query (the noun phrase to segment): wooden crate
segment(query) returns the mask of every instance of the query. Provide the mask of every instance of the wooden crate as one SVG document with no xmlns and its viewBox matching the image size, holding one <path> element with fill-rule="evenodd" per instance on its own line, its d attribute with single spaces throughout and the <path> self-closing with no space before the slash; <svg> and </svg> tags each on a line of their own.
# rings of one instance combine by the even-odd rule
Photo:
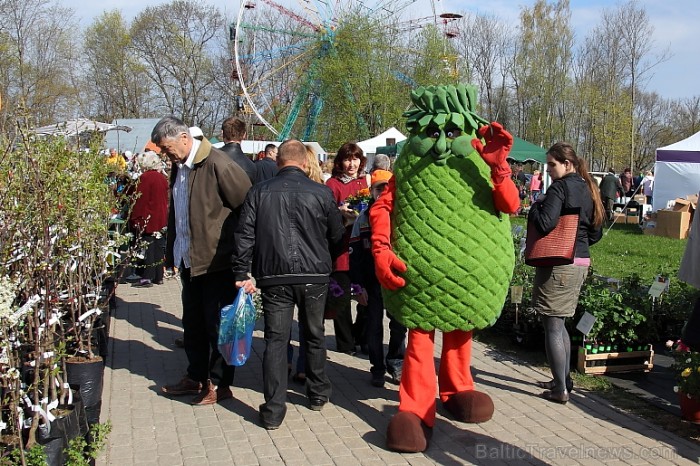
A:
<svg viewBox="0 0 700 466">
<path fill-rule="evenodd" d="M 653 367 L 653 359 L 654 351 L 650 344 L 649 350 L 624 352 L 599 353 L 595 354 L 583 347 L 579 347 L 577 369 L 580 373 L 589 374 L 602 374 L 618 372 L 623 372 L 640 371 L 649 372 Z"/>
</svg>

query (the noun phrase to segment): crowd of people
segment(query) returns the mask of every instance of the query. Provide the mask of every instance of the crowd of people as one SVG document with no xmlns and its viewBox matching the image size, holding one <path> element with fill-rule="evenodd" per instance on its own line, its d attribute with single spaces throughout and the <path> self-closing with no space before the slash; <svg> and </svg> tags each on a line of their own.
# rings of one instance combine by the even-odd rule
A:
<svg viewBox="0 0 700 466">
<path fill-rule="evenodd" d="M 269 431 L 279 428 L 287 414 L 287 386 L 289 378 L 304 385 L 309 409 L 320 412 L 332 397 L 332 384 L 326 371 L 325 319 L 333 319 L 336 351 L 350 355 L 365 352 L 369 360 L 369 384 L 382 388 L 387 379 L 403 387 L 416 363 L 415 344 L 406 348 L 407 328 L 389 314 L 389 349 L 383 348 L 385 308 L 373 252 L 373 227 L 380 232 L 382 224 L 370 222 L 370 209 L 387 189 L 376 208 L 393 195 L 394 184 L 391 159 L 378 153 L 370 167 L 361 148 L 351 141 L 342 145 L 331 163 L 322 165 L 312 147 L 294 139 L 267 145 L 254 161 L 244 154 L 239 143 L 246 138 L 245 124 L 237 118 L 228 118 L 221 127 L 225 144 L 220 150 L 175 116 L 162 118 L 152 130 L 151 139 L 159 151 L 121 157 L 111 149 L 106 162 L 135 183 L 115 190 L 134 199 L 127 223 L 145 249 L 137 287 L 162 283 L 165 268 L 179 271 L 182 288 L 182 341 L 188 364 L 185 374 L 179 381 L 161 386 L 161 393 L 170 396 L 192 395 L 191 405 L 209 405 L 231 398 L 236 367 L 227 364 L 217 348 L 221 308 L 233 302 L 239 288 L 250 294 L 260 291 L 264 323 L 263 387 L 264 403 L 259 406 L 259 423 Z M 528 225 L 545 235 L 556 228 L 565 210 L 576 210 L 575 256 L 569 264 L 536 267 L 531 304 L 541 317 L 545 332 L 545 349 L 553 379 L 539 382 L 544 400 L 566 404 L 574 385 L 570 376 L 570 339 L 564 322 L 576 311 L 579 294 L 590 267 L 590 247 L 602 238 L 602 223 L 616 201 L 642 190 L 649 203 L 653 192 L 653 173 L 635 179 L 628 168 L 618 176 L 611 170 L 598 185 L 570 144 L 559 142 L 546 151 L 546 170 L 552 183 L 543 194 L 543 174 L 537 169 L 528 179 L 520 166 L 511 171 L 502 145 L 498 161 L 492 156 L 493 146 L 473 145 L 485 161 L 493 159 L 492 176 L 515 187 L 509 195 L 514 213 L 519 197 L 529 199 Z M 294 367 L 293 324 L 296 312 L 298 329 L 298 356 Z M 354 201 L 367 192 L 370 200 L 359 208 Z M 417 393 L 408 387 L 400 392 L 404 401 Z M 329 312 L 330 294 L 342 297 Z M 459 361 L 469 361 L 470 345 Z M 404 353 L 408 354 L 403 381 Z M 422 396 L 433 399 L 435 390 Z M 350 297 L 357 301 L 354 314 Z M 429 365 L 434 366 L 431 347 Z"/>
<path fill-rule="evenodd" d="M 613 220 L 614 210 L 614 203 L 620 203 L 625 197 L 628 200 L 638 193 L 644 195 L 646 204 L 651 204 L 653 199 L 654 177 L 653 172 L 649 170 L 634 178 L 630 168 L 626 168 L 618 176 L 613 168 L 609 168 L 599 184 L 600 194 L 604 208 L 607 221 Z"/>
<path fill-rule="evenodd" d="M 134 169 L 137 181 L 131 189 L 136 198 L 128 223 L 146 247 L 139 285 L 162 283 L 164 266 L 178 270 L 182 284 L 183 344 L 189 365 L 182 380 L 160 387 L 164 395 L 193 395 L 192 405 L 206 405 L 230 398 L 236 367 L 227 364 L 217 349 L 220 309 L 233 301 L 238 289 L 261 293 L 264 321 L 263 391 L 265 402 L 259 408 L 260 423 L 267 429 L 278 429 L 286 414 L 286 389 L 293 366 L 292 322 L 297 311 L 299 343 L 296 368 L 291 379 L 304 384 L 310 409 L 321 410 L 331 397 L 332 386 L 325 370 L 326 356 L 324 320 L 333 318 L 336 351 L 354 356 L 359 350 L 369 355 L 369 383 L 382 388 L 388 376 L 393 383 L 400 383 L 408 329 L 389 316 L 389 350 L 384 352 L 383 337 L 385 309 L 373 259 L 369 210 L 393 177 L 390 158 L 377 154 L 370 168 L 359 145 L 350 141 L 339 148 L 327 177 L 313 149 L 294 139 L 265 147 L 263 156 L 254 162 L 241 151 L 240 143 L 246 136 L 244 123 L 235 117 L 225 120 L 221 128 L 225 143 L 221 151 L 175 116 L 161 119 L 150 136 L 162 155 L 147 151 L 122 163 L 111 154 L 107 161 L 118 170 Z M 570 145 L 558 142 L 547 153 L 547 171 L 553 183 L 542 196 L 542 175 L 538 170 L 526 181 L 521 169 L 513 172 L 516 187 L 527 185 L 532 206 L 528 218 L 543 234 L 553 229 L 564 206 L 580 209 L 574 264 L 536 269 L 532 304 L 542 316 L 546 335 L 546 351 L 554 379 L 539 384 L 546 389 L 542 396 L 550 401 L 566 402 L 573 385 L 569 376 L 569 338 L 563 321 L 575 312 L 578 294 L 590 264 L 589 246 L 600 240 L 603 219 L 610 197 L 635 191 L 635 182 L 629 175 L 614 177 L 615 192 L 606 192 L 608 177 L 598 187 Z M 349 200 L 369 191 L 369 204 L 359 209 Z M 327 305 L 330 292 L 346 298 L 330 313 Z M 653 185 L 653 178 L 639 180 L 638 185 Z M 171 164 L 166 182 L 164 155 Z M 351 295 L 357 303 L 353 320 Z"/>
<path fill-rule="evenodd" d="M 598 188 L 603 206 L 606 220 L 611 221 L 613 217 L 615 204 L 626 204 L 628 200 L 635 206 L 640 203 L 631 200 L 636 193 L 644 195 L 644 204 L 652 204 L 654 184 L 654 173 L 650 170 L 645 171 L 637 176 L 633 176 L 631 169 L 626 167 L 621 173 L 616 173 L 613 168 L 609 168 L 598 184 Z M 528 206 L 535 203 L 543 190 L 543 173 L 539 170 L 534 170 L 531 175 L 525 173 L 521 164 L 516 163 L 512 168 L 512 178 L 519 190 L 521 200 Z"/>
<path fill-rule="evenodd" d="M 383 387 L 387 374 L 390 381 L 399 384 L 407 329 L 391 319 L 389 351 L 384 355 L 383 336 L 384 307 L 370 249 L 369 217 L 347 199 L 369 189 L 376 200 L 392 176 L 390 158 L 378 154 L 372 167 L 367 167 L 363 151 L 356 143 L 343 144 L 331 165 L 320 162 L 313 148 L 295 140 L 267 145 L 255 162 L 241 151 L 241 143 L 246 137 L 245 122 L 232 116 L 222 123 L 223 146 L 217 150 L 199 130 L 172 116 L 162 118 L 152 130 L 151 140 L 159 152 L 121 153 L 112 148 L 105 154 L 115 194 L 124 200 L 123 219 L 142 253 L 134 269 L 133 286 L 148 287 L 161 284 L 169 272 L 178 274 L 182 284 L 183 336 L 177 343 L 184 348 L 188 363 L 184 377 L 160 388 L 168 396 L 192 395 L 191 405 L 208 405 L 230 398 L 236 367 L 227 364 L 217 348 L 221 307 L 232 303 L 240 287 L 249 292 L 260 291 L 264 313 L 265 353 L 263 359 L 263 389 L 265 402 L 260 408 L 261 425 L 275 430 L 285 418 L 287 378 L 305 385 L 310 409 L 321 410 L 331 397 L 331 383 L 326 374 L 325 320 L 332 318 L 336 337 L 335 351 L 354 355 L 361 350 L 369 356 L 369 383 Z M 335 317 L 329 315 L 326 305 L 331 282 L 348 298 Z M 298 350 L 295 366 L 292 322 L 296 311 L 298 324 Z M 351 305 L 351 295 L 358 304 L 354 320 Z"/>
</svg>

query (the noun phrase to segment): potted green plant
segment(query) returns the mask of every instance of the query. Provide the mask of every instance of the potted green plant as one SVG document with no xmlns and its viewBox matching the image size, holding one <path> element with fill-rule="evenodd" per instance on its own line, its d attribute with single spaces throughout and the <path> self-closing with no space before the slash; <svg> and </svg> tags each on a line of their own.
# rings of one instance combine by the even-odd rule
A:
<svg viewBox="0 0 700 466">
<path fill-rule="evenodd" d="M 640 310 L 641 293 L 638 286 L 624 280 L 615 286 L 597 277 L 588 277 L 581 291 L 575 321 L 579 320 L 586 311 L 595 317 L 595 321 L 586 338 L 586 343 L 591 344 L 580 349 L 578 353 L 578 367 L 580 372 L 601 374 L 606 372 L 636 370 L 650 371 L 652 364 L 653 352 L 647 343 L 639 344 L 640 330 L 648 319 L 644 310 Z"/>
<path fill-rule="evenodd" d="M 531 306 L 534 275 L 535 268 L 525 265 L 521 252 L 524 247 L 525 229 L 519 225 L 515 225 L 512 229 L 514 252 L 516 259 L 513 273 L 510 284 L 511 292 L 507 295 L 501 315 L 494 325 L 495 330 L 511 334 L 514 342 L 520 345 L 531 347 L 542 346 L 544 335 L 542 326 L 539 317 Z"/>
<path fill-rule="evenodd" d="M 590 277 L 585 283 L 580 295 L 575 321 L 585 312 L 592 314 L 596 320 L 587 338 L 589 340 L 604 343 L 607 352 L 607 346 L 615 344 L 622 346 L 630 342 L 636 343 L 639 337 L 637 332 L 640 325 L 648 319 L 641 310 L 635 309 L 634 304 L 627 301 L 624 292 L 614 289 L 606 282 Z"/>
<path fill-rule="evenodd" d="M 116 200 L 106 181 L 107 167 L 96 149 L 80 151 L 63 139 L 45 141 L 37 140 L 27 131 L 19 128 L 17 139 L 2 145 L 3 155 L 0 159 L 0 215 L 4 227 L 0 230 L 0 381 L 3 393 L 0 406 L 5 415 L 4 439 L 19 449 L 21 457 L 43 442 L 48 464 L 61 464 L 63 449 L 76 430 L 76 420 L 81 418 L 75 410 L 82 404 L 73 402 L 74 392 L 70 389 L 67 367 L 69 358 L 74 357 L 102 362 L 93 347 L 94 333 L 101 311 L 101 284 L 110 273 L 107 258 L 113 246 L 108 234 L 109 222 Z M 63 432 L 59 439 L 47 432 Z M 85 425 L 76 432 L 83 434 L 87 431 Z"/>
</svg>

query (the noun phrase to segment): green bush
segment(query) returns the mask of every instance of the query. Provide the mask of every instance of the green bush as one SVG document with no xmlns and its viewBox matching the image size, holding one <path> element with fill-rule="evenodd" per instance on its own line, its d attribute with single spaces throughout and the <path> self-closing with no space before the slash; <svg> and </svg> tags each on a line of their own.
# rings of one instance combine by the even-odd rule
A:
<svg viewBox="0 0 700 466">
<path fill-rule="evenodd" d="M 27 466 L 45 466 L 47 461 L 47 457 L 42 446 L 37 444 L 36 443 L 33 447 L 23 452 L 18 448 L 2 452 L 0 456 L 0 466 L 14 466 L 23 464 Z M 22 460 L 22 452 L 24 455 L 24 463 Z"/>
<path fill-rule="evenodd" d="M 85 437 L 79 436 L 71 440 L 65 450 L 66 456 L 66 464 L 72 466 L 87 466 L 93 464 L 106 444 L 107 437 L 111 431 L 111 423 L 109 422 L 102 424 L 99 423 L 91 425 L 87 437 L 90 441 L 88 442 Z"/>
<path fill-rule="evenodd" d="M 616 290 L 608 282 L 589 276 L 582 288 L 576 313 L 573 320 L 577 322 L 585 311 L 597 318 L 586 340 L 595 341 L 611 344 L 625 344 L 632 341 L 636 342 L 640 337 L 638 333 L 641 324 L 646 322 L 647 318 L 644 312 L 635 307 L 640 302 L 638 294 L 639 290 L 635 285 L 636 280 L 630 280 L 623 284 Z"/>
</svg>

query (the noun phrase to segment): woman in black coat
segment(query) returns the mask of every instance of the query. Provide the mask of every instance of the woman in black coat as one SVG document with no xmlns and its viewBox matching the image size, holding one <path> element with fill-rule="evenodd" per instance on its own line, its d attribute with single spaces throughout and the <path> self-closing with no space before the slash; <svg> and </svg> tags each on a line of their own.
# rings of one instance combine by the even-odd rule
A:
<svg viewBox="0 0 700 466">
<path fill-rule="evenodd" d="M 574 316 L 581 287 L 587 275 L 590 264 L 589 246 L 602 238 L 603 208 L 598 187 L 588 173 L 584 161 L 577 156 L 572 146 L 566 143 L 555 143 L 547 153 L 547 170 L 553 182 L 547 190 L 530 209 L 527 223 L 545 235 L 557 227 L 563 208 L 578 208 L 580 213 L 575 245 L 575 257 L 572 264 L 536 268 L 533 290 L 533 306 L 541 316 L 545 330 L 545 344 L 548 361 L 553 374 L 553 380 L 537 384 L 548 389 L 541 394 L 545 399 L 566 404 L 573 385 L 570 378 L 570 338 L 565 326 L 565 318 Z"/>
</svg>

